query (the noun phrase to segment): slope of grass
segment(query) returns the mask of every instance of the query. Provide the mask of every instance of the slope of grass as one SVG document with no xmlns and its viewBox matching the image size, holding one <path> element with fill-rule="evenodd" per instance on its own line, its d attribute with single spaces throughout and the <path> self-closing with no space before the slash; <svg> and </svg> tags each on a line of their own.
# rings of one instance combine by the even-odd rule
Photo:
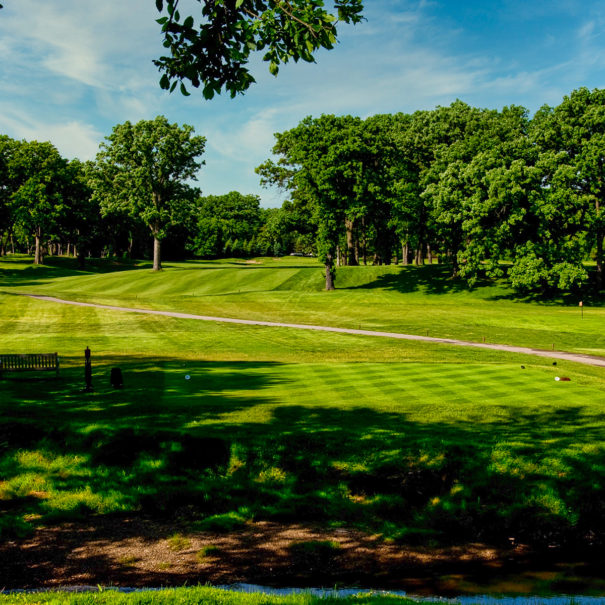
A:
<svg viewBox="0 0 605 605">
<path fill-rule="evenodd" d="M 170 515 L 186 507 L 193 528 L 258 519 L 288 520 L 362 527 L 395 540 L 438 543 L 477 540 L 508 543 L 509 538 L 537 545 L 584 544 L 587 537 L 605 535 L 605 504 L 600 495 L 605 484 L 605 381 L 602 370 L 516 355 L 357 336 L 199 322 L 58 305 L 4 293 L 0 295 L 0 352 L 59 351 L 63 367 L 60 380 L 28 380 L 17 377 L 0 381 L 0 531 L 12 537 L 39 525 L 96 514 L 133 511 Z M 80 281 L 99 280 L 100 298 L 136 278 L 148 304 L 184 303 L 187 297 L 175 294 L 194 270 L 186 264 L 156 275 L 144 270 L 69 276 L 64 268 L 32 269 L 15 263 L 2 285 L 62 291 L 68 281 L 74 293 Z M 83 350 L 88 345 L 93 351 L 95 392 L 83 394 Z M 116 365 L 123 369 L 125 388 L 115 391 L 109 387 L 109 370 Z M 280 278 L 263 275 L 284 270 L 280 266 L 270 269 L 234 268 L 275 284 Z M 364 295 L 405 299 L 405 294 L 373 289 Z M 98 296 L 88 282 L 81 290 L 90 298 Z M 572 382 L 554 382 L 555 375 L 570 375 Z M 303 306 L 301 292 L 285 291 Z M 455 310 L 454 298 L 465 293 L 444 295 Z M 172 295 L 160 298 L 167 287 Z"/>
<path fill-rule="evenodd" d="M 78 273 L 68 267 L 31 268 L 23 265 L 25 259 L 19 258 L 12 262 L 0 262 L 1 290 L 36 292 L 71 299 L 227 317 L 304 323 L 389 331 L 517 345 L 595 354 L 605 354 L 605 310 L 598 301 L 587 301 L 583 318 L 576 299 L 556 302 L 529 302 L 516 299 L 511 291 L 498 284 L 483 285 L 469 292 L 462 284 L 448 278 L 447 269 L 441 266 L 411 267 L 343 267 L 338 270 L 337 291 L 329 293 L 323 291 L 322 269 L 314 259 L 293 258 L 244 262 L 198 262 L 166 264 L 163 273 L 152 273 L 147 265 L 135 269 L 108 271 L 111 267 L 103 266 L 103 272 Z M 59 259 L 65 265 L 70 262 L 65 259 Z"/>
</svg>

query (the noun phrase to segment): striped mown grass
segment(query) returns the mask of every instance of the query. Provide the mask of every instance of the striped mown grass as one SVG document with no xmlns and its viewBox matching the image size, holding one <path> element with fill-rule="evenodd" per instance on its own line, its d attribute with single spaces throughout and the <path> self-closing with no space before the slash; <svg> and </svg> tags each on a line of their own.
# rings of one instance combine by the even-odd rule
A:
<svg viewBox="0 0 605 605">
<path fill-rule="evenodd" d="M 340 334 L 321 334 L 285 329 L 227 325 L 66 306 L 0 293 L 0 352 L 58 351 L 63 360 L 60 380 L 5 380 L 0 382 L 0 529 L 4 536 L 18 535 L 40 524 L 122 511 L 170 515 L 184 506 L 193 511 L 192 528 L 226 522 L 271 519 L 354 526 L 397 540 L 436 543 L 477 540 L 499 543 L 514 539 L 536 545 L 581 544 L 587 535 L 603 535 L 605 512 L 599 495 L 605 482 L 604 449 L 605 380 L 601 369 L 505 353 Z M 186 296 L 156 298 L 163 282 L 174 288 L 194 270 L 187 264 L 154 276 L 141 269 L 132 272 L 66 276 L 66 269 L 35 270 L 14 264 L 8 281 L 19 288 L 56 290 L 94 278 L 101 292 L 82 286 L 87 298 L 108 297 L 114 280 L 143 277 L 139 287 L 149 305 L 185 304 Z M 83 392 L 83 350 L 88 345 L 93 350 L 93 393 Z M 117 365 L 124 372 L 124 390 L 110 389 L 109 370 Z M 289 292 L 297 307 L 312 315 L 316 310 L 300 293 Z M 282 270 L 279 266 L 259 269 L 261 276 Z M 571 376 L 571 382 L 554 382 L 555 375 Z M 395 293 L 378 291 L 381 302 Z M 454 293 L 444 295 L 455 309 Z M 276 276 L 261 279 L 274 283 Z"/>
<path fill-rule="evenodd" d="M 343 267 L 338 270 L 337 291 L 324 293 L 322 270 L 315 259 L 289 258 L 276 261 L 263 259 L 249 265 L 244 261 L 169 263 L 161 273 L 152 273 L 147 265 L 136 268 L 101 265 L 102 272 L 83 273 L 63 266 L 70 260 L 60 259 L 60 267 L 33 268 L 20 258 L 9 262 L 0 263 L 0 277 L 4 273 L 0 290 L 44 293 L 69 299 L 228 317 L 315 324 L 388 331 L 515 345 L 546 349 L 552 348 L 590 354 L 605 354 L 605 310 L 601 301 L 586 296 L 583 318 L 578 306 L 579 296 L 556 301 L 521 300 L 500 284 L 485 284 L 470 291 L 460 282 L 449 278 L 447 268 L 438 265 L 421 267 Z"/>
</svg>

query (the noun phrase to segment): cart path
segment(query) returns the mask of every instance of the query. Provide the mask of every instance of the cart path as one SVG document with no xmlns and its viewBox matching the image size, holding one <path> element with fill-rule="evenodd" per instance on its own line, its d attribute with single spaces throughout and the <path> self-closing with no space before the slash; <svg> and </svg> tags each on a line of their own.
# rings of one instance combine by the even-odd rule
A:
<svg viewBox="0 0 605 605">
<path fill-rule="evenodd" d="M 163 316 L 175 318 L 259 326 L 289 328 L 348 334 L 364 336 L 371 336 L 470 347 L 525 354 L 554 359 L 558 359 L 575 362 L 598 367 L 605 367 L 605 357 L 560 351 L 550 351 L 510 345 L 472 342 L 454 339 L 388 332 L 290 323 L 217 317 L 177 312 L 145 309 L 72 301 L 49 296 L 30 294 L 21 295 L 40 300 L 83 307 L 89 307 L 124 312 Z"/>
</svg>

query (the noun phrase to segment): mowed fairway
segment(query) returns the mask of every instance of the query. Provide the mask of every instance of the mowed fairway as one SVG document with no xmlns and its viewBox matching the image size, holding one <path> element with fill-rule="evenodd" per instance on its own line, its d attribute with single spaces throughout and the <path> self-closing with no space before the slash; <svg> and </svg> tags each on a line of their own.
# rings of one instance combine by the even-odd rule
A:
<svg viewBox="0 0 605 605">
<path fill-rule="evenodd" d="M 138 266 L 102 265 L 91 272 L 78 272 L 69 259 L 58 259 L 54 267 L 40 270 L 24 264 L 19 257 L 10 262 L 4 262 L 5 278 L 1 289 L 7 292 L 30 292 L 74 300 L 236 318 L 311 324 L 387 331 L 532 347 L 601 355 L 605 355 L 605 309 L 602 302 L 585 295 L 583 316 L 578 305 L 580 296 L 570 297 L 563 301 L 525 301 L 503 286 L 496 284 L 484 284 L 470 291 L 460 282 L 449 278 L 448 268 L 441 265 L 418 267 L 383 266 L 379 267 L 342 267 L 337 270 L 336 292 L 324 292 L 323 270 L 316 259 L 294 258 L 242 261 L 167 263 L 163 272 L 154 275 L 147 263 Z"/>
<path fill-rule="evenodd" d="M 427 317 L 433 304 L 446 327 L 449 307 L 454 332 L 461 337 L 464 319 L 483 304 L 490 309 L 479 318 L 485 330 L 491 318 L 503 334 L 508 321 L 521 344 L 540 346 L 531 340 L 538 324 L 551 340 L 557 316 L 565 324 L 569 341 L 580 351 L 589 343 L 602 343 L 602 308 L 591 309 L 579 334 L 573 332 L 576 308 L 484 299 L 467 292 L 402 291 L 385 286 L 324 293 L 314 286 L 305 291 L 302 279 L 315 280 L 320 267 L 290 267 L 291 259 L 264 267 L 184 263 L 154 275 L 145 269 L 81 273 L 67 267 L 31 268 L 20 259 L 0 263 L 0 353 L 59 351 L 63 366 L 60 380 L 5 379 L 0 382 L 0 527 L 3 536 L 23 535 L 39 525 L 120 511 L 170 516 L 185 509 L 192 531 L 213 528 L 232 529 L 253 520 L 293 521 L 362 528 L 390 539 L 437 544 L 481 540 L 498 544 L 514 540 L 542 546 L 582 545 L 605 530 L 605 464 L 605 377 L 601 369 L 521 355 L 359 336 L 202 322 L 61 305 L 18 296 L 23 291 L 120 304 L 197 312 L 357 326 L 406 330 L 405 308 L 422 307 Z M 93 393 L 83 392 L 83 350 L 88 345 L 93 350 Z M 350 277 L 389 281 L 397 268 L 361 268 Z M 123 370 L 125 389 L 112 390 L 108 371 L 116 365 Z M 283 271 L 293 274 L 290 291 L 284 287 Z M 191 295 L 193 287 L 216 291 Z M 570 376 L 571 382 L 555 382 L 555 376 Z M 430 287 L 439 290 L 438 274 Z M 524 316 L 535 328 L 524 327 Z"/>
</svg>

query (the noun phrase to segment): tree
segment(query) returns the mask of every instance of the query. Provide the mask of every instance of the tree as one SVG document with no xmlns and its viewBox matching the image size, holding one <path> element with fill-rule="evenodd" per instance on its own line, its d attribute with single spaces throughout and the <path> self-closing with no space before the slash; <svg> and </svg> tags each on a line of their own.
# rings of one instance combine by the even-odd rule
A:
<svg viewBox="0 0 605 605">
<path fill-rule="evenodd" d="M 558 204 L 565 203 L 568 209 L 566 214 L 580 218 L 586 237 L 586 254 L 594 251 L 596 263 L 596 289 L 603 288 L 605 258 L 604 251 L 605 221 L 605 90 L 581 88 L 565 98 L 556 108 L 543 107 L 533 119 L 533 138 L 541 152 L 541 163 L 545 169 L 544 186 L 548 188 L 549 197 Z"/>
<path fill-rule="evenodd" d="M 99 200 L 103 214 L 119 212 L 138 218 L 146 224 L 153 236 L 153 270 L 161 270 L 161 243 L 170 225 L 178 223 L 181 213 L 187 209 L 189 196 L 185 180 L 194 180 L 203 162 L 197 160 L 204 152 L 206 140 L 204 136 L 193 136 L 193 126 L 170 124 L 164 116 L 158 116 L 153 120 L 147 121 L 143 120 L 134 125 L 129 122 L 115 126 L 110 136 L 106 137 L 107 143 L 101 143 L 91 181 L 95 197 Z"/>
<path fill-rule="evenodd" d="M 260 229 L 262 219 L 259 198 L 254 195 L 245 195 L 234 191 L 227 194 L 218 196 L 212 195 L 201 198 L 197 203 L 195 212 L 198 223 L 192 233 L 191 242 L 187 247 L 199 256 L 214 257 L 222 255 L 227 240 L 250 241 Z M 236 250 L 230 250 L 235 256 Z"/>
<path fill-rule="evenodd" d="M 247 90 L 255 81 L 246 66 L 252 53 L 261 51 L 263 60 L 269 63 L 269 71 L 276 76 L 280 65 L 292 60 L 314 62 L 313 54 L 320 49 L 332 49 L 336 42 L 338 21 L 355 24 L 362 21 L 363 0 L 332 0 L 332 11 L 325 9 L 323 0 L 197 0 L 201 10 L 196 16 L 179 12 L 179 0 L 156 0 L 156 5 L 162 16 L 158 21 L 162 27 L 165 48 L 169 49 L 171 56 L 163 56 L 153 62 L 163 72 L 159 86 L 173 91 L 180 82 L 180 91 L 187 96 L 186 81 L 196 88 L 202 86 L 203 97 L 209 99 L 225 89 L 232 97 Z"/>
<path fill-rule="evenodd" d="M 12 157 L 18 143 L 12 139 L 5 135 L 0 135 L 0 255 L 5 248 L 5 234 L 10 233 L 12 224 L 12 196 L 14 192 L 14 183 L 11 177 L 11 165 Z"/>
<path fill-rule="evenodd" d="M 81 163 L 78 159 L 74 159 L 68 163 L 66 169 L 67 179 L 63 197 L 65 206 L 65 210 L 58 223 L 60 238 L 63 243 L 72 244 L 74 249 L 77 253 L 80 268 L 84 268 L 85 263 L 86 251 L 89 250 L 95 239 L 100 239 L 101 233 L 101 219 L 98 201 L 92 199 L 92 192 L 89 185 L 87 174 L 91 169 L 92 162 Z"/>
<path fill-rule="evenodd" d="M 346 205 L 357 201 L 355 187 L 359 166 L 350 152 L 355 148 L 355 142 L 351 137 L 352 125 L 360 119 L 349 116 L 339 117 L 331 115 L 323 115 L 319 118 L 306 117 L 297 127 L 283 133 L 276 133 L 277 142 L 273 149 L 274 154 L 281 156 L 277 165 L 270 160 L 255 169 L 261 176 L 261 184 L 266 185 L 274 184 L 299 192 L 302 196 L 312 199 L 318 224 L 318 256 L 325 266 L 326 290 L 334 290 L 335 262 L 341 224 L 344 225 Z"/>
<path fill-rule="evenodd" d="M 380 225 L 376 230 L 376 250 L 382 262 L 390 260 L 391 245 L 388 204 L 390 192 L 387 182 L 383 148 L 386 142 L 380 120 L 364 120 L 350 116 L 323 115 L 318 118 L 307 117 L 295 128 L 275 135 L 277 140 L 272 152 L 281 157 L 276 164 L 270 160 L 257 168 L 263 185 L 277 185 L 290 191 L 300 200 L 307 200 L 312 204 L 314 217 L 312 221 L 318 225 L 317 236 L 318 255 L 325 265 L 326 290 L 334 289 L 335 263 L 341 237 L 344 233 L 348 264 L 357 264 L 359 255 L 358 242 L 358 226 L 367 216 Z"/>
<path fill-rule="evenodd" d="M 44 255 L 42 244 L 44 236 L 50 235 L 57 224 L 65 208 L 64 195 L 69 178 L 68 163 L 51 143 L 34 141 L 30 142 L 22 141 L 14 149 L 9 165 L 9 178 L 13 181 L 14 190 L 12 197 L 14 218 L 26 232 L 33 235 L 35 239 L 35 251 L 34 264 L 42 264 Z"/>
</svg>

